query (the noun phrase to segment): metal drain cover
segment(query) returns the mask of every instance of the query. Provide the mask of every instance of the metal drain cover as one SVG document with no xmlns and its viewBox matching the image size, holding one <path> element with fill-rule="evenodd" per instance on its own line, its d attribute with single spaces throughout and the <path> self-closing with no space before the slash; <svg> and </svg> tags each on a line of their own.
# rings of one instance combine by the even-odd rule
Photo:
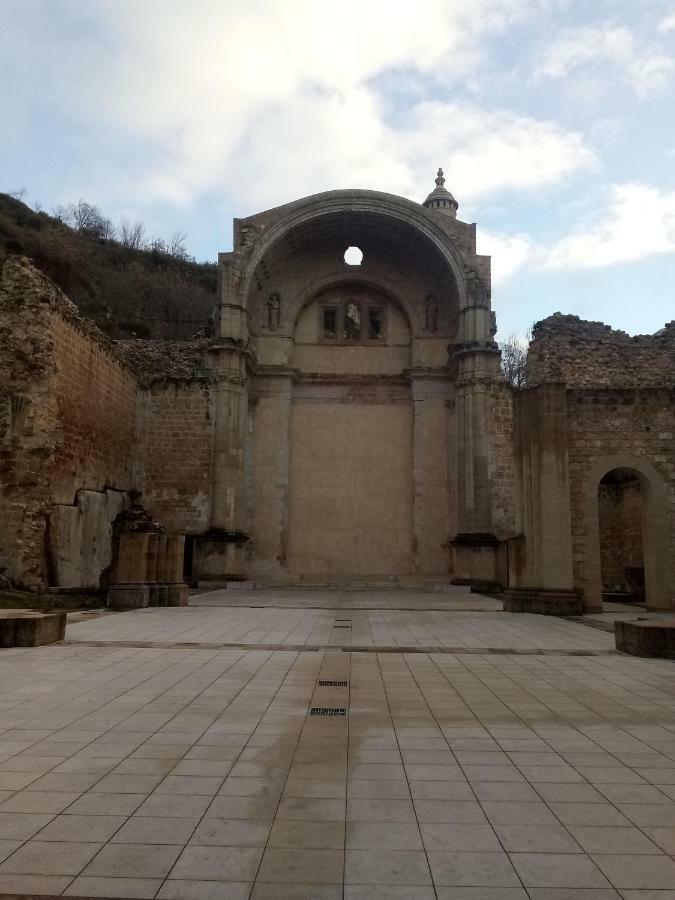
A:
<svg viewBox="0 0 675 900">
<path fill-rule="evenodd" d="M 318 685 L 322 687 L 347 687 L 350 683 L 346 680 L 319 680 Z"/>
<path fill-rule="evenodd" d="M 346 717 L 346 708 L 315 707 L 310 708 L 310 716 L 315 717 Z"/>
</svg>

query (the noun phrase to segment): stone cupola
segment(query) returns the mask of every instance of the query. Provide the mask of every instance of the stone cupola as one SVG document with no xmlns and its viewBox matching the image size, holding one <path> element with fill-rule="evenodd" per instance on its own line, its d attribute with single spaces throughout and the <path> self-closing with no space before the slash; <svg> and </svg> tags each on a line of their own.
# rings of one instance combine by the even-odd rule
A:
<svg viewBox="0 0 675 900">
<path fill-rule="evenodd" d="M 458 203 L 453 196 L 445 187 L 445 181 L 443 169 L 439 167 L 435 181 L 436 187 L 428 196 L 423 204 L 428 209 L 432 209 L 456 219 L 458 207 Z"/>
</svg>

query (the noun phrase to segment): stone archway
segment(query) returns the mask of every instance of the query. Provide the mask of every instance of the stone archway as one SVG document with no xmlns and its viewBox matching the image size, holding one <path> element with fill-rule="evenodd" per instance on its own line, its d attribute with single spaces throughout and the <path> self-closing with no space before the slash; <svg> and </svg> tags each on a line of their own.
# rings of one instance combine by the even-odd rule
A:
<svg viewBox="0 0 675 900">
<path fill-rule="evenodd" d="M 641 545 L 641 559 L 644 570 L 644 591 L 648 609 L 669 609 L 672 605 L 668 584 L 668 518 L 665 483 L 659 472 L 646 460 L 625 453 L 603 457 L 597 461 L 589 475 L 587 486 L 585 527 L 588 569 L 585 586 L 586 608 L 598 610 L 602 608 L 603 582 L 603 556 L 607 570 L 609 549 L 602 546 L 604 528 L 601 521 L 599 497 L 607 485 L 625 483 L 637 496 L 633 498 L 634 511 L 639 510 L 639 521 L 631 524 L 635 534 L 631 542 L 636 545 L 638 532 Z M 618 540 L 627 547 L 631 539 L 624 529 Z M 615 529 L 621 529 L 620 523 L 615 523 Z"/>
</svg>

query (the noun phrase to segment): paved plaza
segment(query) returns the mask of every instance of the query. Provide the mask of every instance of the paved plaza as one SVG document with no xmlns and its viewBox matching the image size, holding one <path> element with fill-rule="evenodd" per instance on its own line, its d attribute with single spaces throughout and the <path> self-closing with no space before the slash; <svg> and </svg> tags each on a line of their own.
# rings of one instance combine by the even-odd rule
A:
<svg viewBox="0 0 675 900">
<path fill-rule="evenodd" d="M 198 900 L 313 898 L 443 898 L 447 900 L 673 900 L 675 896 L 675 663 L 616 654 L 613 636 L 597 624 L 500 612 L 500 602 L 460 592 L 218 591 L 193 597 L 191 607 L 71 616 L 65 643 L 42 648 L 4 650 L 0 655 L 0 894 Z"/>
</svg>

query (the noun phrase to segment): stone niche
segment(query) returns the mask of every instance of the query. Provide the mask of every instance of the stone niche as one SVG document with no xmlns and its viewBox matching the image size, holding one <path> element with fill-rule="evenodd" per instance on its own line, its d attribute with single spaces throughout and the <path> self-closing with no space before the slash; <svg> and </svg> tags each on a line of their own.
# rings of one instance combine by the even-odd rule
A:
<svg viewBox="0 0 675 900">
<path fill-rule="evenodd" d="M 114 490 L 97 491 L 79 490 L 73 505 L 53 505 L 49 513 L 48 546 L 53 582 L 56 587 L 66 589 L 98 590 L 101 583 L 101 575 L 111 566 L 113 554 L 113 523 L 127 503 L 126 493 Z"/>
</svg>

